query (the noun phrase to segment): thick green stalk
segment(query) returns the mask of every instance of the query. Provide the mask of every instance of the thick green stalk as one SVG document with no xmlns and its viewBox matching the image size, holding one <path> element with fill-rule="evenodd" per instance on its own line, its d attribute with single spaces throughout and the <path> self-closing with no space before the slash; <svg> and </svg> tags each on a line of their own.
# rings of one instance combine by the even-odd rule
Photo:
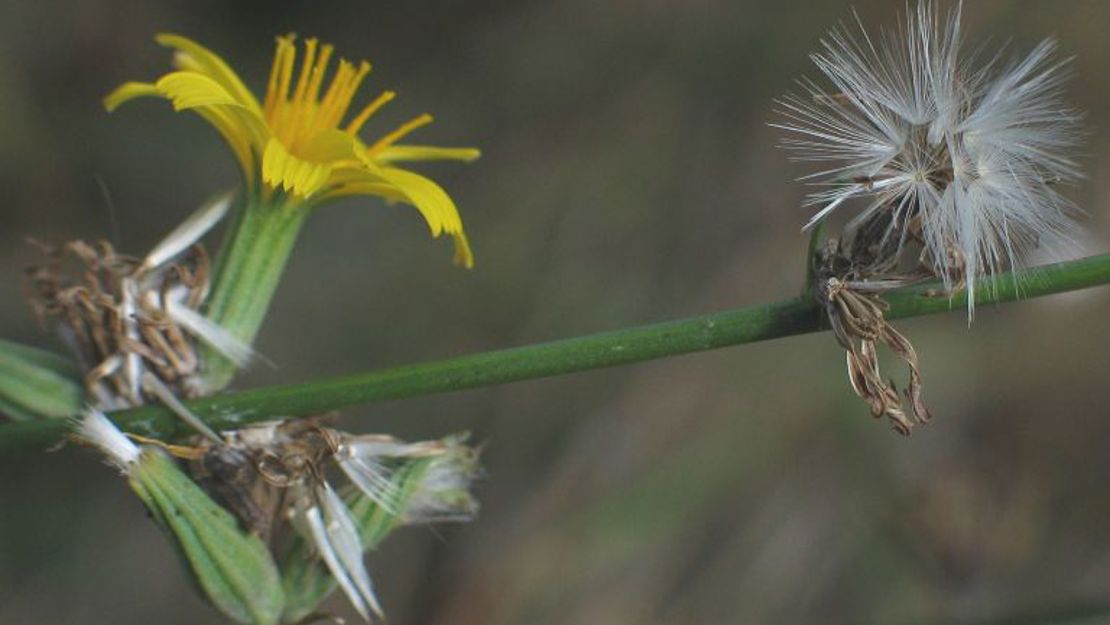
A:
<svg viewBox="0 0 1110 625">
<path fill-rule="evenodd" d="M 266 388 L 188 401 L 187 405 L 215 429 L 224 429 L 279 416 L 310 415 L 371 402 L 466 389 L 563 374 L 826 330 L 817 304 L 806 296 L 769 304 L 679 320 L 568 339 L 292 385 Z M 983 280 L 976 300 L 980 308 L 992 303 L 1001 303 L 1110 284 L 1110 253 Z M 950 298 L 935 296 L 938 284 L 909 288 L 888 294 L 889 318 L 898 319 L 954 310 L 964 312 L 967 303 L 963 293 Z M 64 434 L 65 424 L 56 419 L 0 425 L 0 453 L 48 446 Z M 186 433 L 181 423 L 160 406 L 148 406 L 111 415 L 125 431 L 166 440 Z"/>
<path fill-rule="evenodd" d="M 269 202 L 247 199 L 231 227 L 217 267 L 212 290 L 207 302 L 207 316 L 247 344 L 252 343 L 264 319 L 300 230 L 309 212 L 309 208 L 293 203 L 283 203 L 279 200 Z M 236 372 L 236 365 L 209 347 L 205 347 L 203 356 L 206 367 L 204 378 L 207 389 L 214 391 L 226 388 Z"/>
</svg>

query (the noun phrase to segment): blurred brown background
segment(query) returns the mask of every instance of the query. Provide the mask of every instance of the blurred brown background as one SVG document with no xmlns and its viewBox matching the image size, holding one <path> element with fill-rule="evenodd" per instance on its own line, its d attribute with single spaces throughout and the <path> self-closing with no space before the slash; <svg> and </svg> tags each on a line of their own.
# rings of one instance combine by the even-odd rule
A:
<svg viewBox="0 0 1110 625">
<path fill-rule="evenodd" d="M 479 265 L 471 273 L 450 267 L 450 244 L 429 239 L 415 211 L 362 200 L 324 209 L 307 226 L 258 346 L 277 368 L 257 367 L 238 386 L 288 382 L 581 334 L 794 296 L 802 284 L 802 170 L 774 148 L 773 103 L 808 66 L 807 54 L 835 20 L 850 19 L 849 2 L 782 0 L 443 2 L 77 2 L 8 0 L 0 6 L 0 324 L 4 337 L 56 348 L 34 323 L 21 297 L 21 270 L 37 258 L 24 239 L 112 238 L 126 251 L 140 253 L 202 200 L 236 183 L 234 161 L 212 130 L 161 102 L 139 102 L 109 117 L 99 99 L 120 81 L 153 78 L 168 68 L 168 53 L 150 40 L 160 30 L 184 32 L 224 54 L 255 89 L 263 86 L 274 34 L 294 31 L 336 43 L 339 53 L 377 65 L 364 93 L 395 87 L 401 95 L 370 133 L 427 109 L 438 121 L 419 135 L 421 142 L 481 146 L 485 156 L 475 164 L 424 167 L 454 193 L 475 246 Z M 960 313 L 901 323 L 920 351 L 935 422 L 906 441 L 871 419 L 846 385 L 842 353 L 827 333 L 604 371 L 367 407 L 347 413 L 349 428 L 425 438 L 465 429 L 487 444 L 482 518 L 470 526 L 403 530 L 369 561 L 392 624 L 956 623 L 1110 600 L 1110 421 L 1105 403 L 1110 366 L 1109 289 L 996 308 L 983 307 L 971 329 Z M 70 450 L 0 459 L 0 624 L 218 623 L 220 618 L 192 593 L 166 542 L 119 478 L 89 453 Z M 966 6 L 968 40 L 1026 50 L 1048 34 L 1076 57 L 1069 99 L 1090 113 L 1089 180 L 1071 193 L 1090 213 L 1089 252 L 1107 249 L 1110 5 L 1100 0 L 1020 1 L 978 0 Z M 903 3 L 860 0 L 854 4 L 869 26 L 893 25 Z M 353 617 L 340 598 L 328 606 Z"/>
</svg>

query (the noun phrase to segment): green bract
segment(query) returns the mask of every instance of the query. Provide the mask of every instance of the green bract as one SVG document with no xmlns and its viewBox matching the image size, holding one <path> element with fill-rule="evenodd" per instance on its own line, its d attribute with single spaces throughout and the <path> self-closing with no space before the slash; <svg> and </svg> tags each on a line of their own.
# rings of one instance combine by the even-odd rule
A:
<svg viewBox="0 0 1110 625">
<path fill-rule="evenodd" d="M 257 536 L 243 531 L 234 517 L 210 498 L 207 494 L 179 469 L 175 462 L 154 448 L 144 448 L 129 474 L 129 483 L 159 524 L 168 534 L 185 562 L 196 584 L 211 603 L 222 612 L 238 622 L 262 625 L 277 624 L 284 608 L 284 597 L 278 572 L 267 548 Z"/>
</svg>

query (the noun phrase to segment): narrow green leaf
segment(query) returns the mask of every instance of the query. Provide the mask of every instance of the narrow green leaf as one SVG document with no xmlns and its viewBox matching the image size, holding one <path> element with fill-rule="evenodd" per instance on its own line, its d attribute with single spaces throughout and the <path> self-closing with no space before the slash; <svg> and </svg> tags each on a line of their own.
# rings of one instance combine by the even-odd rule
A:
<svg viewBox="0 0 1110 625">
<path fill-rule="evenodd" d="M 0 412 L 13 419 L 22 420 L 45 418 L 61 418 L 73 416 L 80 410 L 84 399 L 84 392 L 76 364 L 50 352 L 0 339 Z"/>
</svg>

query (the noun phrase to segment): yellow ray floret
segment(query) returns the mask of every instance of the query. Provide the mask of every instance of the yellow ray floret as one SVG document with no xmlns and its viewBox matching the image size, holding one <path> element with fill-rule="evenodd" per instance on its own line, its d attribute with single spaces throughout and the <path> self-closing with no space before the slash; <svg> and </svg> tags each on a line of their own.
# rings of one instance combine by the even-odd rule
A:
<svg viewBox="0 0 1110 625">
<path fill-rule="evenodd" d="M 344 124 L 360 86 L 370 71 L 370 63 L 340 60 L 329 81 L 325 79 L 334 53 L 333 46 L 306 39 L 299 68 L 296 62 L 297 51 L 293 35 L 278 37 L 266 91 L 261 104 L 229 65 L 215 53 L 193 41 L 174 34 L 157 35 L 157 42 L 175 50 L 174 63 L 177 69 L 150 83 L 126 82 L 104 99 L 109 111 L 135 98 L 154 97 L 169 100 L 176 111 L 192 110 L 211 124 L 230 146 L 240 164 L 247 184 L 260 189 L 267 197 L 279 192 L 313 206 L 333 198 L 364 194 L 413 205 L 421 213 L 434 237 L 446 233 L 455 240 L 455 262 L 468 267 L 474 263 L 457 208 L 444 190 L 429 179 L 396 166 L 400 163 L 437 160 L 473 161 L 481 154 L 477 149 L 399 144 L 408 134 L 432 122 L 432 117 L 424 113 L 367 144 L 358 136 L 363 126 L 396 95 L 387 90 L 364 106 Z"/>
</svg>

